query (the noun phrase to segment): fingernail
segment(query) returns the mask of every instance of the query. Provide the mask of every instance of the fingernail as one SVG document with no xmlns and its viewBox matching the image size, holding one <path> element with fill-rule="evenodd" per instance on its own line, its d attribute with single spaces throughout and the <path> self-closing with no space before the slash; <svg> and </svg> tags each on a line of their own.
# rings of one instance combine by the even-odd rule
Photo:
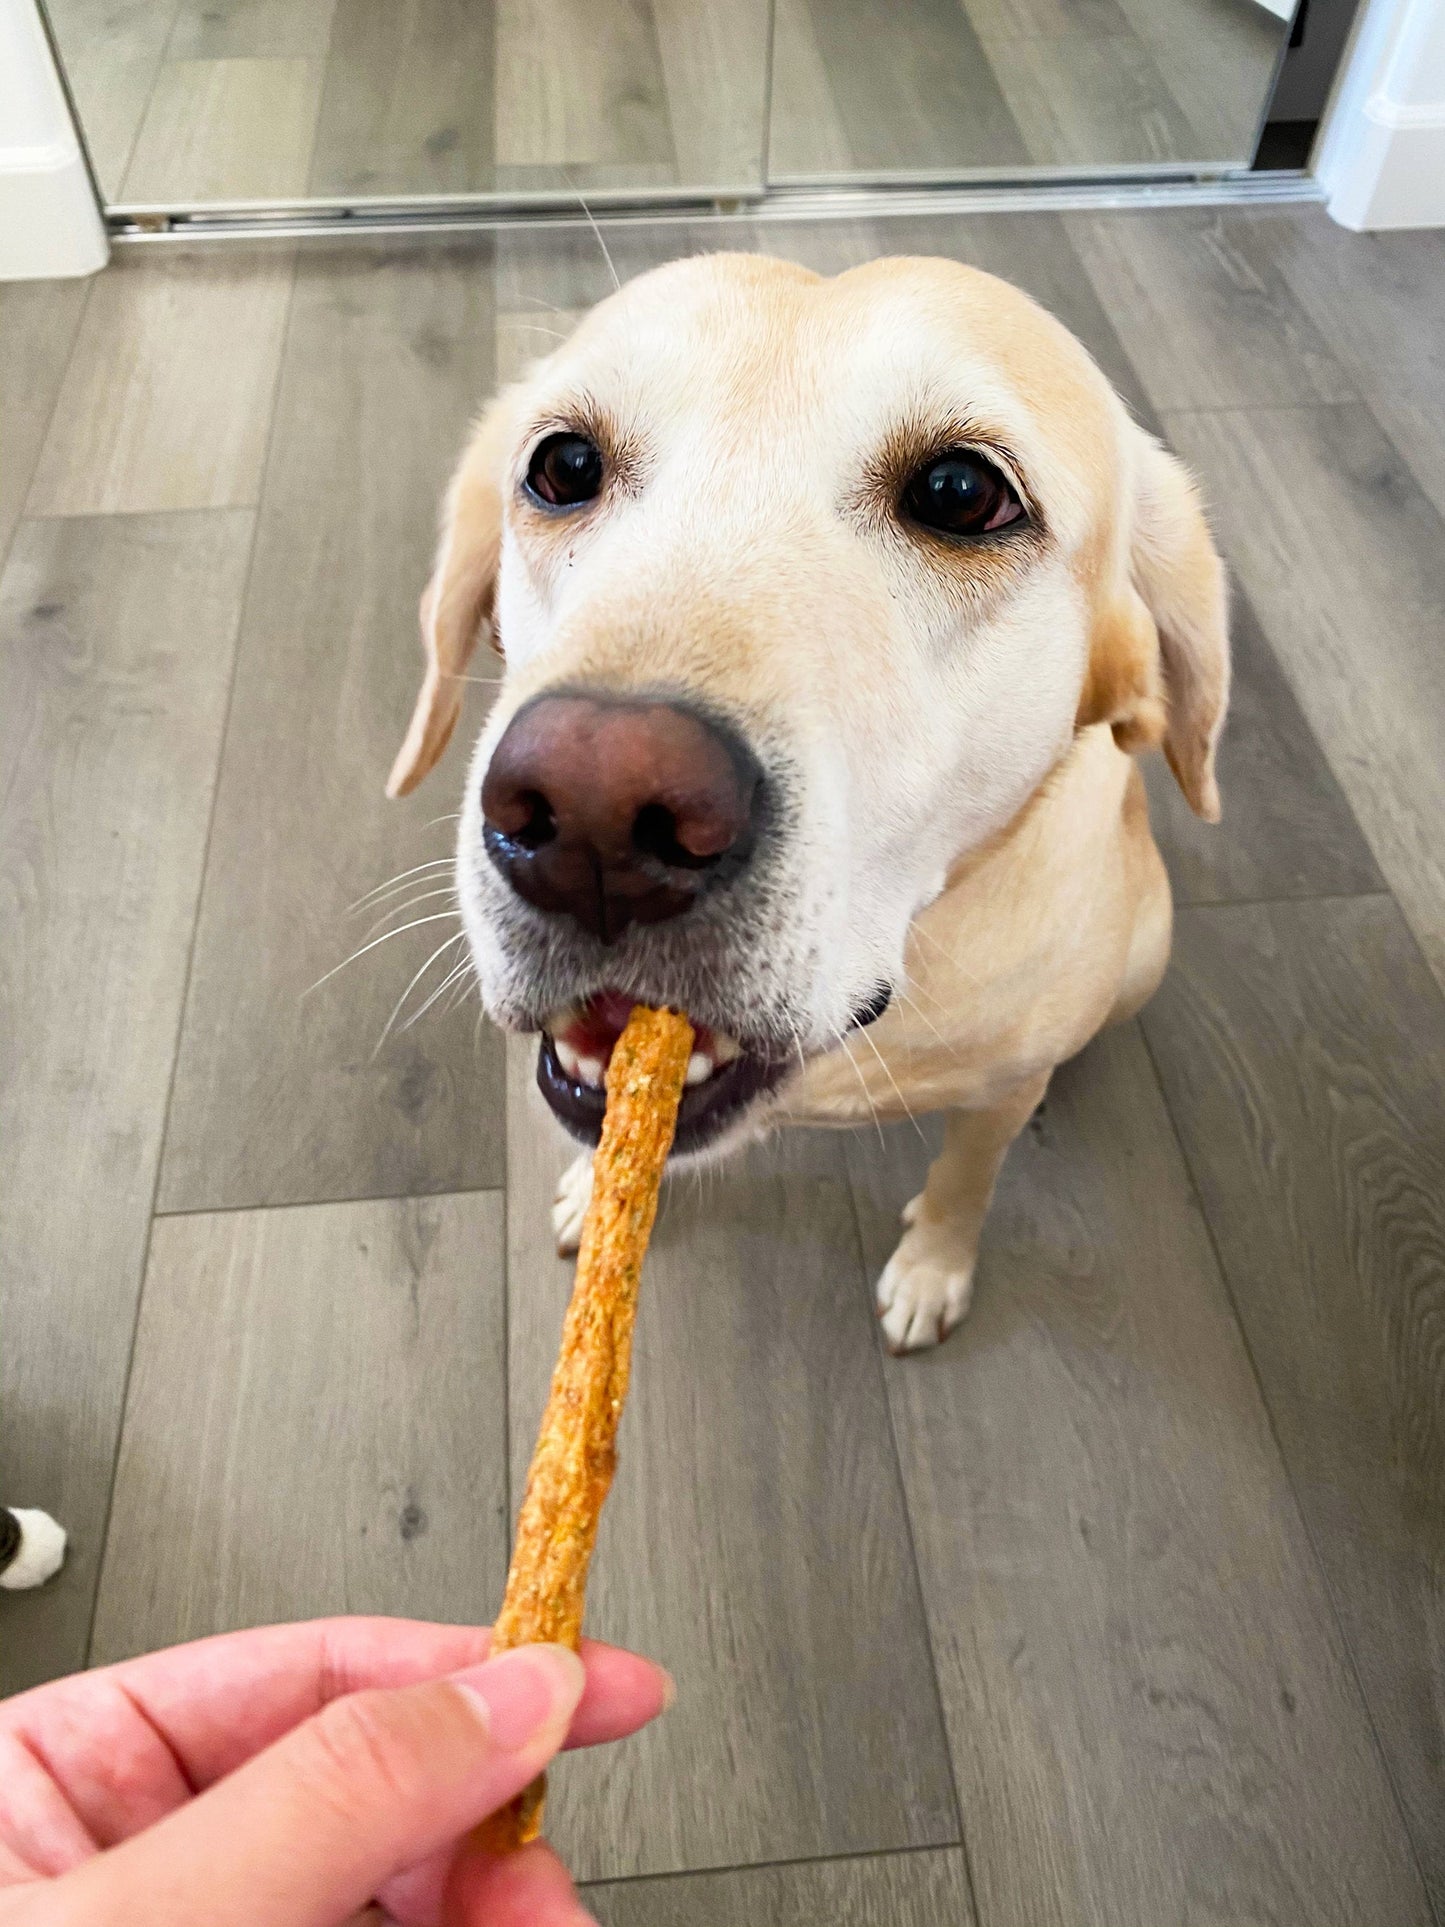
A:
<svg viewBox="0 0 1445 1927">
<path fill-rule="evenodd" d="M 677 1699 L 677 1687 L 675 1679 L 665 1668 L 658 1666 L 657 1670 L 661 1675 L 663 1683 L 663 1694 L 662 1713 L 668 1711 Z"/>
<path fill-rule="evenodd" d="M 520 1647 L 451 1676 L 452 1682 L 481 1703 L 494 1745 L 504 1751 L 517 1751 L 545 1731 L 568 1722 L 580 1698 L 585 1680 L 584 1666 L 575 1653 L 560 1645 L 542 1644 Z"/>
</svg>

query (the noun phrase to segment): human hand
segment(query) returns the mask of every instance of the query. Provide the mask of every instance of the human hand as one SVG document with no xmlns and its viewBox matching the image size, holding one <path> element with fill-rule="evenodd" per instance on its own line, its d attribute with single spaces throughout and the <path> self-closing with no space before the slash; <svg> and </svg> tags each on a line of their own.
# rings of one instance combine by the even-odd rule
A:
<svg viewBox="0 0 1445 1927">
<path fill-rule="evenodd" d="M 671 1683 L 659 1667 L 615 1648 L 584 1641 L 581 1659 L 559 1647 L 524 1647 L 488 1660 L 488 1631 L 388 1619 L 343 1618 L 222 1635 L 51 1683 L 0 1703 L 0 1927 L 197 1927 L 338 1927 L 375 1899 L 407 1927 L 582 1927 L 589 1921 L 558 1858 L 540 1841 L 500 1860 L 484 1854 L 465 1837 L 478 1821 L 527 1785 L 562 1745 L 588 1745 L 630 1734 L 666 1707 Z"/>
</svg>

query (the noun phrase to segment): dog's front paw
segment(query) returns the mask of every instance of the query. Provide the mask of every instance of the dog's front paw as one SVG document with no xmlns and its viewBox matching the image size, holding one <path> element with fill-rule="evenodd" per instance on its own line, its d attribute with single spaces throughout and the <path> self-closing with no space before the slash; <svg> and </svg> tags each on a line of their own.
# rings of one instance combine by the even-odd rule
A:
<svg viewBox="0 0 1445 1927">
<path fill-rule="evenodd" d="M 551 1218 L 558 1256 L 563 1257 L 575 1255 L 579 1248 L 584 1218 L 591 1199 L 593 1186 L 592 1154 L 584 1151 L 567 1167 L 559 1180 L 552 1207 Z"/>
<path fill-rule="evenodd" d="M 47 1512 L 30 1508 L 0 1508 L 0 1587 L 16 1590 L 39 1586 L 56 1573 L 63 1562 L 67 1537 L 63 1528 Z"/>
<path fill-rule="evenodd" d="M 942 1341 L 966 1315 L 971 1295 L 975 1255 L 959 1225 L 947 1221 L 934 1225 L 922 1220 L 917 1198 L 904 1214 L 909 1227 L 879 1279 L 875 1296 L 876 1308 L 890 1352 L 897 1354 L 928 1348 Z"/>
</svg>

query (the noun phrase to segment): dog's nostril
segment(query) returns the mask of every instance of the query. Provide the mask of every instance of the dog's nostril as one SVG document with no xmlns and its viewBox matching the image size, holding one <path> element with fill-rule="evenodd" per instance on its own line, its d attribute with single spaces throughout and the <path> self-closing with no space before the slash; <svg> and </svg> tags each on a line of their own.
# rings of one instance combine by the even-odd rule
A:
<svg viewBox="0 0 1445 1927">
<path fill-rule="evenodd" d="M 654 924 L 682 915 L 710 890 L 741 874 L 749 862 L 765 819 L 763 773 L 751 751 L 731 730 L 671 701 L 558 690 L 535 698 L 515 714 L 494 747 L 481 787 L 484 847 L 494 869 L 523 900 L 546 914 L 567 915 L 603 944 L 615 943 L 633 924 Z"/>
<path fill-rule="evenodd" d="M 535 851 L 554 840 L 557 834 L 556 815 L 548 799 L 537 790 L 523 790 L 517 798 L 517 803 L 526 813 L 519 828 L 511 832 L 512 840 L 531 852 Z"/>
<path fill-rule="evenodd" d="M 672 868 L 705 869 L 716 863 L 720 853 L 697 854 L 688 848 L 680 836 L 678 820 L 673 811 L 661 803 L 650 803 L 640 808 L 633 822 L 631 837 L 633 848 Z"/>
</svg>

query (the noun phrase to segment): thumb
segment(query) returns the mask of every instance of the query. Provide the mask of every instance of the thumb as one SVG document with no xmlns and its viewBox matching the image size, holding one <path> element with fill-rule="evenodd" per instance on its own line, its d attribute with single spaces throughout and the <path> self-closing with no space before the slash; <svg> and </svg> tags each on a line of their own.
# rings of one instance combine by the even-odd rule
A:
<svg viewBox="0 0 1445 1927">
<path fill-rule="evenodd" d="M 365 1904 L 390 1876 L 455 1840 L 529 1783 L 561 1746 L 586 1677 L 580 1659 L 562 1647 L 527 1645 L 446 1679 L 396 1689 L 363 1691 L 340 1698 L 202 1795 L 155 1826 L 63 1877 L 78 1919 L 139 1919 L 158 1927 L 330 1927 Z"/>
</svg>

